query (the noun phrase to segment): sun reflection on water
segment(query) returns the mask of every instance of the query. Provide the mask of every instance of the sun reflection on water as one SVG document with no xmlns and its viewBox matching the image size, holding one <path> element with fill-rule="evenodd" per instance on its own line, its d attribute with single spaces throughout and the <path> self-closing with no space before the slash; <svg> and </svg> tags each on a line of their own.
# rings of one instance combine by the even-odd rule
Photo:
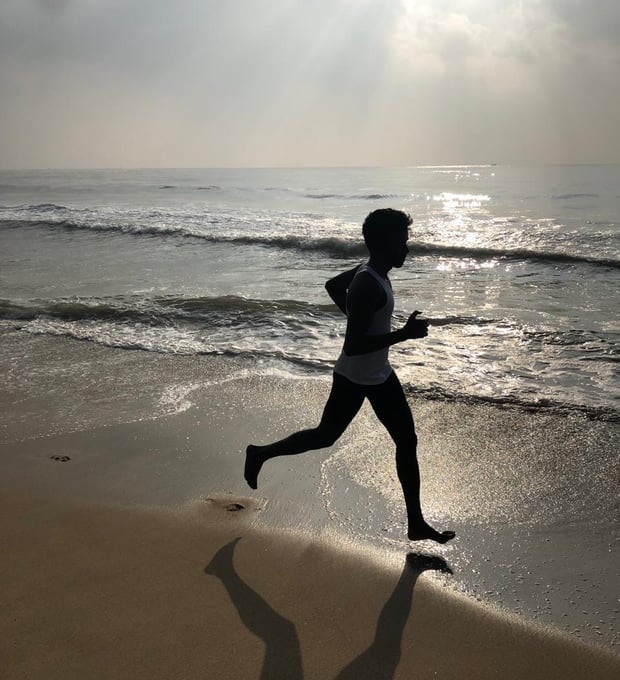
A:
<svg viewBox="0 0 620 680">
<path fill-rule="evenodd" d="M 478 261 L 472 258 L 462 258 L 458 259 L 454 258 L 444 258 L 439 261 L 435 268 L 438 271 L 448 272 L 458 270 L 469 270 L 473 269 L 478 270 L 487 269 L 491 269 L 497 266 L 498 260 Z"/>
<path fill-rule="evenodd" d="M 466 208 L 480 208 L 484 204 L 490 201 L 491 197 L 485 194 L 475 194 L 459 193 L 443 192 L 440 194 L 432 196 L 434 201 L 443 202 L 444 209 L 451 210 Z"/>
</svg>

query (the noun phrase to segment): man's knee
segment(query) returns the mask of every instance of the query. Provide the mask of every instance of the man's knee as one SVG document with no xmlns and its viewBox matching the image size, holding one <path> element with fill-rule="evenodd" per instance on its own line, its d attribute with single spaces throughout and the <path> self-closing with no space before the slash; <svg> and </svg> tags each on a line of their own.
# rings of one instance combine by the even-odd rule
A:
<svg viewBox="0 0 620 680">
<path fill-rule="evenodd" d="M 316 431 L 317 441 L 319 444 L 318 448 L 327 448 L 331 446 L 339 439 L 342 434 L 342 431 L 329 428 L 322 428 L 318 427 Z"/>
<path fill-rule="evenodd" d="M 417 451 L 417 437 L 415 433 L 411 433 L 406 436 L 399 438 L 396 442 L 396 449 L 397 457 L 401 456 L 405 457 L 410 456 L 415 456 Z"/>
</svg>

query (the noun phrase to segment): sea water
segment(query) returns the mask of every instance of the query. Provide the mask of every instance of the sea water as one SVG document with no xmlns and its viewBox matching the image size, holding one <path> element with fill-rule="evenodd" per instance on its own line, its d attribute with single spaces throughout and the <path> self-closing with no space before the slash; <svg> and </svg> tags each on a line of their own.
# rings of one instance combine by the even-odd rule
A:
<svg viewBox="0 0 620 680">
<path fill-rule="evenodd" d="M 201 169 L 0 171 L 0 329 L 33 334 L 63 335 L 114 347 L 190 355 L 220 354 L 253 357 L 263 368 L 328 376 L 342 346 L 345 319 L 323 290 L 326 279 L 367 259 L 360 228 L 367 213 L 380 207 L 396 207 L 411 214 L 410 257 L 401 269 L 390 272 L 396 299 L 394 326 L 402 325 L 413 310 L 420 310 L 430 322 L 429 338 L 392 347 L 391 360 L 409 391 L 435 399 L 480 400 L 537 408 L 578 411 L 596 419 L 618 420 L 620 393 L 618 389 L 620 245 L 620 166 L 516 166 L 483 166 L 339 169 Z"/>
</svg>

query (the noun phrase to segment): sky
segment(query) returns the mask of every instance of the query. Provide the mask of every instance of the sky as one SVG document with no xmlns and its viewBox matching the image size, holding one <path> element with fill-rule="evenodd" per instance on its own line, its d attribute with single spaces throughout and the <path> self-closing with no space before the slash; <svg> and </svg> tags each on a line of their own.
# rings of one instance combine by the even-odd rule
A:
<svg viewBox="0 0 620 680">
<path fill-rule="evenodd" d="M 620 1 L 612 0 L 165 0 L 0 0 L 0 168 L 156 167 L 389 166 L 495 163 L 620 163 Z"/>
</svg>

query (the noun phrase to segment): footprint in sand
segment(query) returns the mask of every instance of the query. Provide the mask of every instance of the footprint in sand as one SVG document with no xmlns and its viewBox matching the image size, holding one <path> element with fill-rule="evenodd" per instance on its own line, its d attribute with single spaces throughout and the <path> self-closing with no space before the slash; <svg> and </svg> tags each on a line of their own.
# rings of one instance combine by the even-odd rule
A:
<svg viewBox="0 0 620 680">
<path fill-rule="evenodd" d="M 259 503 L 255 499 L 247 498 L 239 498 L 235 499 L 228 496 L 212 496 L 205 499 L 205 502 L 211 507 L 216 510 L 224 511 L 228 513 L 234 513 L 251 511 L 255 512 L 263 510 L 264 505 Z"/>
</svg>

